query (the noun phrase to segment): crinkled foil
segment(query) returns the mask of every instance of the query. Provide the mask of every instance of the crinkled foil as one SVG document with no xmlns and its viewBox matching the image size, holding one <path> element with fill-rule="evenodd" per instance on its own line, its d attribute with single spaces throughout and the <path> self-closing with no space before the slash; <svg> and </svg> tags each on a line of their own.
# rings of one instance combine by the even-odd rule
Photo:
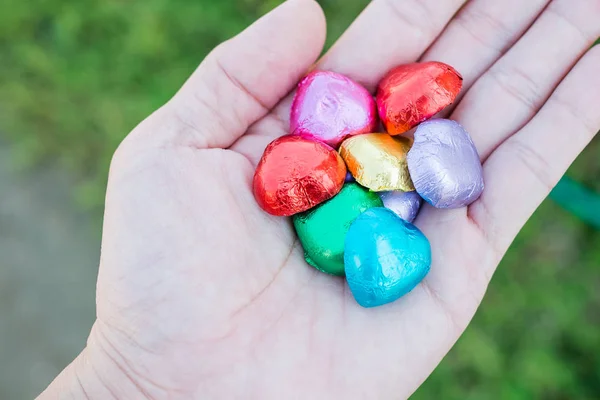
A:
<svg viewBox="0 0 600 400">
<path fill-rule="evenodd" d="M 279 138 L 270 143 L 265 150 L 255 172 L 253 186 L 256 201 L 265 211 L 273 215 L 282 216 L 289 216 L 309 209 L 335 196 L 342 188 L 347 172 L 343 161 L 337 152 L 326 144 L 297 136 L 288 135 Z"/>
<path fill-rule="evenodd" d="M 346 175 L 345 179 L 345 183 L 350 183 L 355 181 L 354 178 L 350 172 L 347 172 Z"/>
<path fill-rule="evenodd" d="M 351 137 L 345 140 L 340 147 L 339 151 L 347 166 L 357 182 L 374 191 L 388 191 L 392 190 L 413 191 L 414 187 L 407 166 L 406 156 L 411 147 L 412 140 L 405 137 L 395 137 L 382 133 L 371 133 Z"/>
<path fill-rule="evenodd" d="M 378 122 L 376 105 L 372 95 L 363 87 L 345 76 L 329 71 L 315 71 L 307 75 L 299 84 L 292 105 L 290 119 L 290 133 L 312 138 L 326 143 L 335 148 L 347 137 L 358 134 L 371 132 L 375 130 Z"/>
<path fill-rule="evenodd" d="M 456 208 L 465 206 L 470 204 L 480 196 L 484 188 L 482 165 L 473 141 L 464 128 L 455 121 L 443 119 L 433 119 L 419 125 L 415 133 L 414 144 L 408 154 L 408 167 L 416 189 L 420 196 L 433 206 L 439 208 Z"/>
<path fill-rule="evenodd" d="M 431 117 L 452 103 L 462 88 L 463 77 L 453 68 L 446 64 L 438 62 L 425 62 L 398 66 L 391 70 L 381 81 L 378 86 L 377 97 L 377 103 L 379 115 L 388 133 L 392 135 L 402 134 Z"/>
<path fill-rule="evenodd" d="M 344 245 L 346 234 L 352 222 L 363 212 L 373 207 L 382 207 L 382 202 L 376 193 L 370 192 L 356 183 L 347 183 L 337 195 L 330 200 L 306 212 L 298 214 L 293 217 L 293 222 L 300 241 L 303 246 L 307 263 L 321 271 L 335 275 L 344 275 Z"/>
<path fill-rule="evenodd" d="M 371 208 L 355 219 L 347 233 L 344 254 L 346 278 L 350 289 L 357 302 L 364 307 L 373 307 L 392 302 L 409 292 L 417 286 L 429 272 L 431 263 L 431 249 L 429 241 L 421 231 L 413 225 L 397 217 L 391 210 L 384 208 Z"/>
<path fill-rule="evenodd" d="M 384 206 L 392 211 L 401 218 L 408 222 L 413 222 L 417 215 L 422 204 L 422 199 L 416 191 L 407 192 L 399 191 L 388 191 L 386 192 L 380 192 L 379 195 L 383 202 Z"/>
</svg>

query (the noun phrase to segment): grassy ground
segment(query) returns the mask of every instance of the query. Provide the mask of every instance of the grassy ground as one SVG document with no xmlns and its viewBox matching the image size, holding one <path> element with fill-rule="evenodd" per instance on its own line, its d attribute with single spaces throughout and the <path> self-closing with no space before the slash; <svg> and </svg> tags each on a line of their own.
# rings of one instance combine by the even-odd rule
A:
<svg viewBox="0 0 600 400">
<path fill-rule="evenodd" d="M 15 147 L 13 163 L 24 168 L 41 162 L 56 161 L 79 176 L 79 184 L 74 194 L 79 204 L 94 213 L 99 223 L 108 164 L 112 153 L 122 138 L 139 121 L 170 97 L 208 51 L 219 42 L 231 36 L 276 4 L 278 0 L 132 0 L 128 1 L 108 0 L 8 0 L 0 21 L 0 130 Z M 497 272 L 483 306 L 471 326 L 442 364 L 414 397 L 418 399 L 442 398 L 447 399 L 600 399 L 600 290 L 600 233 L 585 225 L 550 202 L 546 202 L 525 227 Z M 330 41 L 337 37 L 368 0 L 321 0 L 329 21 Z M 600 191 L 600 143 L 596 140 L 571 169 L 570 175 Z"/>
</svg>

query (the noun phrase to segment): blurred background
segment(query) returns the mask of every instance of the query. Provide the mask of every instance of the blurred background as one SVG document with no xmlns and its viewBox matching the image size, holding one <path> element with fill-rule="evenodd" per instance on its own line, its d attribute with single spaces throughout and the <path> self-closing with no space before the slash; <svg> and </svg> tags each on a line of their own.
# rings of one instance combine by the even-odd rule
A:
<svg viewBox="0 0 600 400">
<path fill-rule="evenodd" d="M 280 2 L 272 0 L 5 0 L 0 15 L 0 399 L 26 399 L 35 397 L 82 348 L 94 318 L 94 296 L 104 192 L 109 161 L 118 143 L 137 123 L 168 99 L 213 46 L 235 34 Z M 600 232 L 548 199 L 521 232 L 493 279 L 483 306 L 463 337 L 416 395 L 414 399 L 600 399 Z M 328 18 L 330 45 L 369 0 L 320 0 Z M 595 140 L 571 168 L 568 175 L 600 192 L 600 140 Z"/>
</svg>

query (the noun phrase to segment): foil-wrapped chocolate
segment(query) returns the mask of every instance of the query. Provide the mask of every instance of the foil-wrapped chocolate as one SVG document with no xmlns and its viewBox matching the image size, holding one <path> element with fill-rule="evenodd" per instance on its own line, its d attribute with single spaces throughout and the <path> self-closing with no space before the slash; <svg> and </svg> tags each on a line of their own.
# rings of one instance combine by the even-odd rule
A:
<svg viewBox="0 0 600 400">
<path fill-rule="evenodd" d="M 352 222 L 363 212 L 373 207 L 382 207 L 382 202 L 376 193 L 370 192 L 356 183 L 347 183 L 337 195 L 330 200 L 312 209 L 294 216 L 293 223 L 304 250 L 306 262 L 321 271 L 335 275 L 344 275 L 344 245 L 346 234 Z"/>
<path fill-rule="evenodd" d="M 348 138 L 341 145 L 339 151 L 349 170 L 358 183 L 374 191 L 387 191 L 392 190 L 413 191 L 414 187 L 410 177 L 406 160 L 406 156 L 411 147 L 412 139 L 404 137 L 393 137 L 384 133 L 369 133 Z"/>
<path fill-rule="evenodd" d="M 371 208 L 355 219 L 347 233 L 344 250 L 345 272 L 349 287 L 356 301 L 363 307 L 373 307 L 392 302 L 409 292 L 426 276 L 430 269 L 431 261 L 431 248 L 428 240 L 420 230 L 413 225 L 400 218 L 388 208 Z"/>
<path fill-rule="evenodd" d="M 388 191 L 384 192 L 380 192 L 379 194 L 384 206 L 392 211 L 401 218 L 408 222 L 413 222 L 417 215 L 422 204 L 422 199 L 416 191 L 407 192 L 399 191 Z"/>
<path fill-rule="evenodd" d="M 446 64 L 438 62 L 426 62 L 398 66 L 390 71 L 379 83 L 377 94 L 377 103 L 379 115 L 388 133 L 392 135 L 401 134 L 411 129 L 420 123 L 430 118 L 453 102 L 462 88 L 463 77 L 453 68 Z"/>
<path fill-rule="evenodd" d="M 355 181 L 355 180 L 351 173 L 347 171 L 345 179 L 345 183 L 350 183 Z"/>
<path fill-rule="evenodd" d="M 290 120 L 290 133 L 315 139 L 326 143 L 335 148 L 347 137 L 355 135 L 374 131 L 378 123 L 376 105 L 372 95 L 362 86 L 343 75 L 329 71 L 314 71 L 306 76 L 299 84 L 292 104 Z"/>
<path fill-rule="evenodd" d="M 309 209 L 335 196 L 342 188 L 346 175 L 346 166 L 337 152 L 326 144 L 298 136 L 288 135 L 276 139 L 267 146 L 256 169 L 253 182 L 254 194 L 258 204 L 268 213 L 279 216 L 289 216 Z"/>
<path fill-rule="evenodd" d="M 417 192 L 422 198 L 435 207 L 440 208 L 456 208 L 469 205 L 480 196 L 484 188 L 482 165 L 473 141 L 464 128 L 455 121 L 444 119 L 434 119 L 420 124 L 414 134 L 414 143 L 407 157 L 409 171 Z"/>
</svg>

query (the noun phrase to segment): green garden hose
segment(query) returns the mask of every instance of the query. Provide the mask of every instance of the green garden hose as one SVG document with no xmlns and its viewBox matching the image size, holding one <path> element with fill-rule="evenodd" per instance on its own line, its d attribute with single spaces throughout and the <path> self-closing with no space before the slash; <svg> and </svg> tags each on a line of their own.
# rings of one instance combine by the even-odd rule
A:
<svg viewBox="0 0 600 400">
<path fill-rule="evenodd" d="M 554 188 L 550 194 L 550 198 L 563 208 L 575 215 L 583 221 L 600 230 L 600 194 L 595 193 L 577 182 L 565 176 L 559 181 L 558 185 Z"/>
<path fill-rule="evenodd" d="M 600 194 L 595 193 L 577 182 L 565 176 L 560 181 L 550 194 L 550 198 L 560 206 L 578 217 L 585 222 L 599 229 L 600 229 Z M 600 45 L 600 38 L 591 46 Z"/>
</svg>

